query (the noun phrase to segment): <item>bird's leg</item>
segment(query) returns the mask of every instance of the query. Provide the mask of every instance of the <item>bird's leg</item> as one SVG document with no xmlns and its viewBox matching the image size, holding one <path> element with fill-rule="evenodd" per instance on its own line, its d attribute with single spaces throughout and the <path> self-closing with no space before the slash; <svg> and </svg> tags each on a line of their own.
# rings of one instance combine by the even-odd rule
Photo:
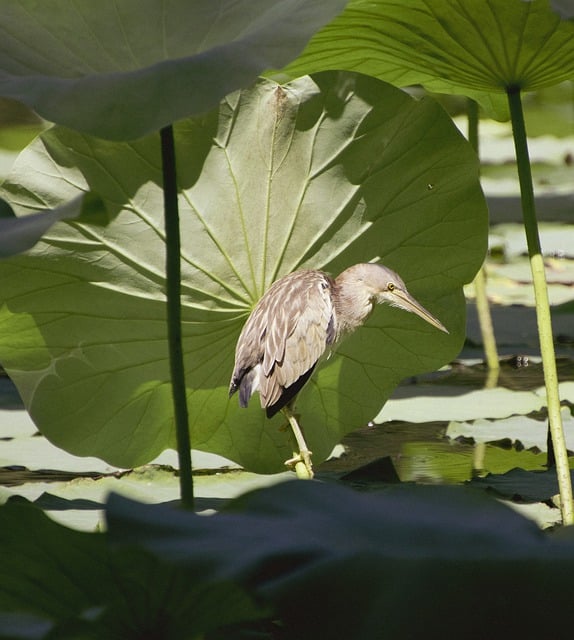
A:
<svg viewBox="0 0 574 640">
<path fill-rule="evenodd" d="M 314 475 L 311 459 L 312 452 L 308 448 L 301 429 L 291 407 L 288 405 L 281 410 L 287 419 L 290 426 L 297 445 L 298 451 L 294 451 L 294 456 L 285 462 L 286 465 L 294 468 L 299 479 L 312 479 Z"/>
</svg>

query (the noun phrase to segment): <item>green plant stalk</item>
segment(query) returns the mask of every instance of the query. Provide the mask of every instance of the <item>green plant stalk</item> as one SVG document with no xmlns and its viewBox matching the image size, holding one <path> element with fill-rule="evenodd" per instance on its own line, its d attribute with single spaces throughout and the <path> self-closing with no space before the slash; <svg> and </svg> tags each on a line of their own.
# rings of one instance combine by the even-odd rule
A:
<svg viewBox="0 0 574 640">
<path fill-rule="evenodd" d="M 193 510 L 194 498 L 188 413 L 182 343 L 181 316 L 181 247 L 175 149 L 173 127 L 168 125 L 160 130 L 162 161 L 165 227 L 166 241 L 166 295 L 168 346 L 177 445 L 178 451 L 181 502 L 183 506 Z"/>
<path fill-rule="evenodd" d="M 537 223 L 531 170 L 520 88 L 508 88 L 507 93 L 512 125 L 521 195 L 522 209 L 535 295 L 538 330 L 545 382 L 550 432 L 555 453 L 557 475 L 560 494 L 562 519 L 564 525 L 574 524 L 574 515 L 572 495 L 572 486 L 561 416 L 557 373 L 548 293 Z"/>
<path fill-rule="evenodd" d="M 486 275 L 484 262 L 473 281 L 476 299 L 476 305 L 478 317 L 489 375 L 486 386 L 490 388 L 496 386 L 500 365 L 486 288 Z M 477 102 L 468 98 L 467 105 L 468 127 L 468 140 L 479 157 L 479 111 Z"/>
<path fill-rule="evenodd" d="M 488 299 L 487 294 L 485 265 L 483 264 L 477 273 L 473 281 L 475 291 L 477 312 L 482 338 L 486 361 L 489 372 L 493 372 L 495 376 L 489 376 L 489 382 L 486 386 L 489 388 L 496 386 L 500 365 Z"/>
</svg>

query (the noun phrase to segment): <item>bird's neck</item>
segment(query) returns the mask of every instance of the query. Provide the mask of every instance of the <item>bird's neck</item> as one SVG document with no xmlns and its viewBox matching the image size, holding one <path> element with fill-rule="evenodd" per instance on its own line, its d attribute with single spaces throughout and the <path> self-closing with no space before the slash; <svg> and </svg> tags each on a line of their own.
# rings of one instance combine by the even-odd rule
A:
<svg viewBox="0 0 574 640">
<path fill-rule="evenodd" d="M 337 340 L 354 331 L 364 323 L 373 310 L 374 306 L 374 302 L 370 296 L 364 292 L 360 290 L 350 282 L 335 280 L 336 295 L 334 297 L 334 304 L 337 321 Z"/>
</svg>

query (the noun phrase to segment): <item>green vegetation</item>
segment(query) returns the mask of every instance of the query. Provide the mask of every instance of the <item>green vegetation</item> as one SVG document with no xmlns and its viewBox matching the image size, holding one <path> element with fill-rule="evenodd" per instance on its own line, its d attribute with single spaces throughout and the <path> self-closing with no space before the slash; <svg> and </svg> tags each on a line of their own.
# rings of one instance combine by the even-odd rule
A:
<svg viewBox="0 0 574 640">
<path fill-rule="evenodd" d="M 535 412 L 543 403 L 550 407 L 564 524 L 572 523 L 570 478 L 561 420 L 549 311 L 522 115 L 522 93 L 570 80 L 574 72 L 574 26 L 553 13 L 546 0 L 482 0 L 479 12 L 475 0 L 391 0 L 307 1 L 171 2 L 60 0 L 58 9 L 28 0 L 0 0 L 5 32 L 0 67 L 0 94 L 22 101 L 55 124 L 24 148 L 0 191 L 0 358 L 42 434 L 64 450 L 126 468 L 146 464 L 170 447 L 179 449 L 181 506 L 194 504 L 188 436 L 194 449 L 222 455 L 257 473 L 278 473 L 289 452 L 289 437 L 255 405 L 244 411 L 226 397 L 235 341 L 249 310 L 274 279 L 302 266 L 337 272 L 354 262 L 378 259 L 399 272 L 414 295 L 450 329 L 445 336 L 392 309 L 377 313 L 324 365 L 300 398 L 299 409 L 315 461 L 325 460 L 341 437 L 372 420 L 401 379 L 440 368 L 459 354 L 465 335 L 464 285 L 472 281 L 483 260 L 489 235 L 476 155 L 441 106 L 431 98 L 417 100 L 397 87 L 420 83 L 429 91 L 470 96 L 492 115 L 513 117 L 529 247 L 538 309 L 547 400 L 528 394 Z M 16 497 L 0 508 L 0 638 L 20 638 L 319 638 L 426 637 L 456 629 L 471 637 L 493 637 L 492 628 L 507 629 L 508 616 L 527 605 L 529 615 L 513 617 L 513 632 L 548 636 L 547 611 L 569 607 L 574 546 L 567 526 L 558 539 L 486 496 L 463 487 L 397 486 L 371 495 L 340 487 L 327 475 L 319 482 L 285 482 L 235 498 L 209 518 L 171 504 L 151 505 L 111 495 L 105 506 L 105 532 L 78 532 L 50 520 L 40 508 L 99 509 L 90 499 L 41 496 L 36 505 Z M 531 481 L 549 495 L 548 473 L 518 472 L 523 492 L 533 496 Z M 486 479 L 471 483 L 505 493 L 504 480 Z M 471 420 L 464 399 L 454 420 Z M 488 389 L 491 397 L 507 398 L 502 389 Z M 468 426 L 451 423 L 453 438 Z"/>
</svg>

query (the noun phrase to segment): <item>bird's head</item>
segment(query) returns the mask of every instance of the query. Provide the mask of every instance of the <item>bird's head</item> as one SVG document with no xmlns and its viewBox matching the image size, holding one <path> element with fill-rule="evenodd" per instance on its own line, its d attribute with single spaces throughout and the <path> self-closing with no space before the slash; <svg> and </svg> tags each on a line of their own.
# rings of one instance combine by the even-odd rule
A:
<svg viewBox="0 0 574 640">
<path fill-rule="evenodd" d="M 362 290 L 370 299 L 374 303 L 385 303 L 409 312 L 414 313 L 441 331 L 449 333 L 443 324 L 419 303 L 408 291 L 404 282 L 398 274 L 385 266 L 375 263 L 366 263 L 356 265 L 348 270 L 350 278 L 354 281 L 353 285 Z"/>
</svg>

